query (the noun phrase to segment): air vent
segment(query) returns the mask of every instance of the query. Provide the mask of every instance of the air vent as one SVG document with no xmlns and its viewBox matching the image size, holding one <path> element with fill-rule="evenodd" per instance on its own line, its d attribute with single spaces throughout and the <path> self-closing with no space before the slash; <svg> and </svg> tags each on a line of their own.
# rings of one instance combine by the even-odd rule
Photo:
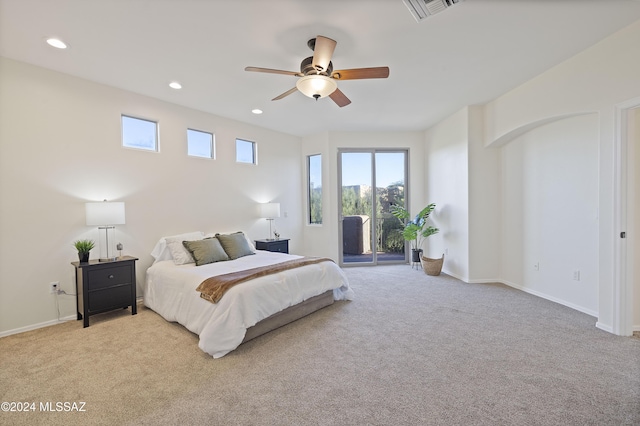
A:
<svg viewBox="0 0 640 426">
<path fill-rule="evenodd" d="M 430 16 L 443 11 L 449 7 L 464 0 L 402 0 L 418 23 L 419 22 Z"/>
</svg>

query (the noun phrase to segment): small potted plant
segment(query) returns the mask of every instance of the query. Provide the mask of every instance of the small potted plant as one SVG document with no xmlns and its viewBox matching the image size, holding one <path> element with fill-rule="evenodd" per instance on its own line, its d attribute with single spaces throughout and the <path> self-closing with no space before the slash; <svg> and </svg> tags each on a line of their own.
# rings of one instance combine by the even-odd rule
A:
<svg viewBox="0 0 640 426">
<path fill-rule="evenodd" d="M 403 206 L 395 205 L 391 205 L 391 213 L 405 224 L 402 233 L 404 239 L 411 242 L 412 250 L 412 262 L 420 262 L 420 256 L 423 239 L 439 232 L 439 229 L 432 226 L 427 226 L 427 220 L 430 214 L 435 208 L 436 204 L 432 203 L 425 207 L 412 219 L 407 209 Z"/>
<path fill-rule="evenodd" d="M 74 247 L 77 249 L 80 262 L 88 262 L 89 258 L 90 250 L 94 248 L 95 244 L 93 240 L 84 239 L 82 240 L 78 240 L 73 243 Z"/>
</svg>

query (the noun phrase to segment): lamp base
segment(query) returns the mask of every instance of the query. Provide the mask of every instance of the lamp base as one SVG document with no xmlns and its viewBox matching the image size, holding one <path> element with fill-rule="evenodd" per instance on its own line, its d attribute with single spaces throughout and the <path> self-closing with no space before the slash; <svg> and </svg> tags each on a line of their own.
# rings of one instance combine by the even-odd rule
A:
<svg viewBox="0 0 640 426">
<path fill-rule="evenodd" d="M 104 230 L 104 232 L 99 232 L 99 247 L 100 251 L 99 262 L 111 262 L 117 260 L 118 256 L 117 258 L 115 247 L 115 226 L 107 226 L 102 226 L 98 227 L 99 231 Z"/>
<path fill-rule="evenodd" d="M 272 224 L 274 220 L 274 218 L 267 218 L 267 219 L 269 222 L 269 236 L 266 240 L 271 241 L 274 239 L 270 237 L 274 236 L 273 235 L 272 230 Z"/>
</svg>

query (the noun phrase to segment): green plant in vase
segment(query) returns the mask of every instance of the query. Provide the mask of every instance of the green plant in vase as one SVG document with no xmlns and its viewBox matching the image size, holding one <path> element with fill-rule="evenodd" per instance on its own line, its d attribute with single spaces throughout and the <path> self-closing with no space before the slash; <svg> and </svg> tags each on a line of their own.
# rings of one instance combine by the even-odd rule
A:
<svg viewBox="0 0 640 426">
<path fill-rule="evenodd" d="M 397 205 L 392 205 L 390 210 L 394 216 L 404 223 L 402 234 L 405 240 L 410 242 L 412 250 L 412 262 L 420 262 L 420 253 L 422 251 L 421 247 L 424 239 L 439 232 L 438 228 L 427 224 L 427 219 L 436 206 L 434 202 L 424 207 L 412 220 L 410 213 L 405 207 Z"/>
<path fill-rule="evenodd" d="M 80 262 L 88 262 L 89 258 L 90 250 L 94 248 L 95 244 L 93 240 L 84 239 L 82 240 L 78 240 L 73 243 L 73 247 L 74 246 L 78 252 Z"/>
</svg>

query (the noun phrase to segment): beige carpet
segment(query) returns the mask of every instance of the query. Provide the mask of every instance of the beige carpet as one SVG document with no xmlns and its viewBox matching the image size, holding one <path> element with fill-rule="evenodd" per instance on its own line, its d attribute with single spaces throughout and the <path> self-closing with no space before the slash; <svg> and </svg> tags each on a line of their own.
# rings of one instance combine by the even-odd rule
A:
<svg viewBox="0 0 640 426">
<path fill-rule="evenodd" d="M 446 276 L 432 277 L 405 265 L 346 269 L 357 297 L 353 302 L 341 302 L 250 342 L 217 361 L 198 349 L 197 337 L 178 325 L 169 323 L 140 305 L 138 315 L 132 317 L 127 309 L 91 317 L 91 327 L 84 329 L 75 321 L 0 339 L 0 401 L 35 403 L 35 412 L 0 412 L 0 425 L 174 424 L 258 425 L 640 425 L 640 339 L 614 336 L 594 328 L 595 318 L 498 284 L 466 284 Z M 54 410 L 57 402 L 85 402 L 84 412 L 41 411 L 40 402 Z"/>
</svg>

